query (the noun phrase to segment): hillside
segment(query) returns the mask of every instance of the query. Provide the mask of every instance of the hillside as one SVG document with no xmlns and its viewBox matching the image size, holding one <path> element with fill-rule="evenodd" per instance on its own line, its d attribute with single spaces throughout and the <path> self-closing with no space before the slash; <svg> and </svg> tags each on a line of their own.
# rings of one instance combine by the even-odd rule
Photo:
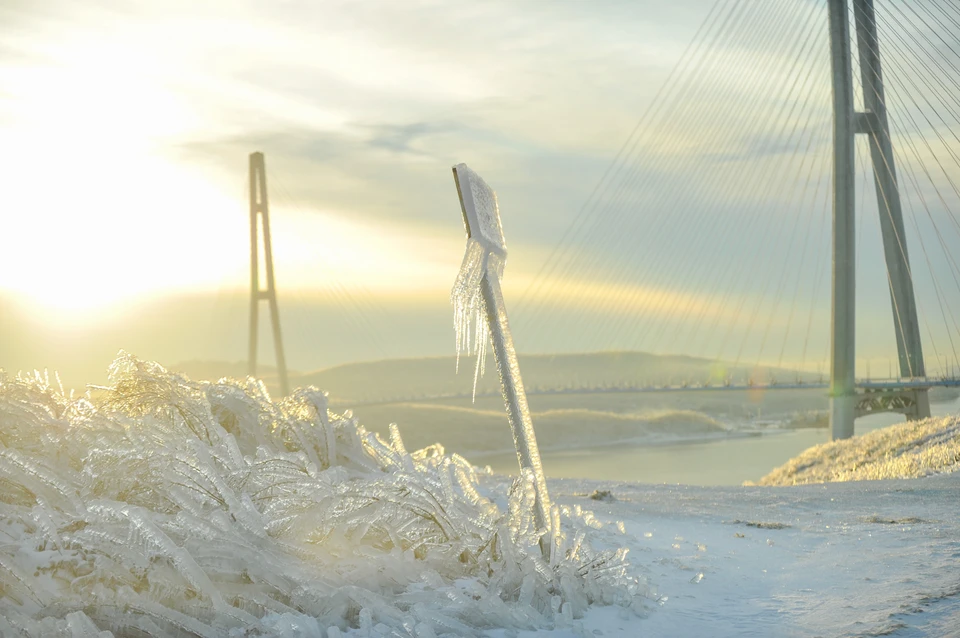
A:
<svg viewBox="0 0 960 638">
<path fill-rule="evenodd" d="M 955 416 L 935 417 L 919 421 L 910 421 L 870 432 L 850 439 L 830 442 L 810 448 L 784 465 L 770 472 L 759 481 L 760 485 L 790 485 L 828 482 L 915 478 L 940 473 L 951 473 L 960 469 L 960 417 Z"/>
<path fill-rule="evenodd" d="M 708 359 L 637 352 L 601 352 L 581 354 L 520 355 L 520 364 L 526 389 L 586 388 L 621 385 L 636 386 L 707 382 L 720 383 L 726 378 L 742 381 L 752 378 L 761 383 L 771 378 L 794 379 L 797 373 L 793 371 L 730 365 Z M 346 364 L 310 372 L 289 372 L 291 387 L 316 386 L 328 392 L 333 405 L 350 406 L 374 402 L 419 400 L 443 396 L 467 395 L 471 392 L 475 358 L 461 359 L 459 375 L 455 373 L 456 363 L 455 356 L 442 357 L 395 359 Z M 169 366 L 174 370 L 180 371 L 195 379 L 209 379 L 246 375 L 246 365 L 241 363 L 191 361 Z M 491 356 L 484 375 L 478 382 L 477 395 L 499 394 L 499 382 Z M 275 369 L 263 367 L 260 375 L 272 391 L 276 391 Z M 804 374 L 804 380 L 814 380 L 816 375 Z"/>
</svg>

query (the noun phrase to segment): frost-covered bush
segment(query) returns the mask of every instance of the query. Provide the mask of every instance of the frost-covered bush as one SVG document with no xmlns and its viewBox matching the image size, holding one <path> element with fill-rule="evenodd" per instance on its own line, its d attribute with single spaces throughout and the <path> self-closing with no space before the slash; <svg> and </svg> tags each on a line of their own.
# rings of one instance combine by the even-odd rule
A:
<svg viewBox="0 0 960 638">
<path fill-rule="evenodd" d="M 638 607 L 640 582 L 628 575 L 624 550 L 593 551 L 587 541 L 591 527 L 599 526 L 588 513 L 555 507 L 550 561 L 543 560 L 538 543 L 545 532 L 532 526 L 533 477 L 519 477 L 507 494 L 485 494 L 469 462 L 436 446 L 408 454 L 394 425 L 388 442 L 368 432 L 350 416 L 329 413 L 325 394 L 310 387 L 273 403 L 262 385 L 251 380 L 198 384 L 122 353 L 110 368 L 110 386 L 79 400 L 68 397 L 43 376 L 0 380 L 0 635 L 55 636 L 141 635 L 238 636 L 395 635 L 399 636 L 472 635 L 487 627 L 528 628 L 568 625 L 593 603 Z"/>
<path fill-rule="evenodd" d="M 948 416 L 907 422 L 872 431 L 850 439 L 835 441 L 812 447 L 759 480 L 759 485 L 788 485 L 823 482 L 915 478 L 937 473 L 948 473 L 960 470 L 960 416 Z"/>
</svg>

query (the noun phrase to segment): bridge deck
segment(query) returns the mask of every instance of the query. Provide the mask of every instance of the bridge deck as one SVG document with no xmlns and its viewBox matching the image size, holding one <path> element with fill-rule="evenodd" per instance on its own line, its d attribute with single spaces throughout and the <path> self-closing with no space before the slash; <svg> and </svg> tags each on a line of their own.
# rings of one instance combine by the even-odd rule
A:
<svg viewBox="0 0 960 638">
<path fill-rule="evenodd" d="M 621 392 L 634 393 L 714 391 L 796 390 L 807 389 L 828 389 L 829 384 L 825 382 L 793 382 L 789 383 L 741 384 L 692 384 L 653 386 L 640 386 L 540 389 L 528 389 L 527 394 L 575 394 L 612 393 Z M 879 391 L 884 390 L 927 389 L 937 387 L 953 387 L 960 388 L 960 379 L 939 379 L 869 380 L 860 380 L 855 384 L 858 389 Z"/>
</svg>

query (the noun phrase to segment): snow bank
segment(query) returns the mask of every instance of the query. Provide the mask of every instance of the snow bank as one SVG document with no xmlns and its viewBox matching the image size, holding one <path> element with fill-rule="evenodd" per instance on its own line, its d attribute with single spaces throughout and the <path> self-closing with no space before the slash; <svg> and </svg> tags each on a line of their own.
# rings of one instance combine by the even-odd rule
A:
<svg viewBox="0 0 960 638">
<path fill-rule="evenodd" d="M 580 450 L 604 445 L 635 444 L 657 444 L 666 442 L 709 441 L 730 433 L 730 428 L 706 415 L 697 412 L 666 410 L 627 414 L 602 411 L 574 409 L 560 409 L 532 413 L 540 450 Z M 510 430 L 506 425 L 503 410 L 485 410 L 434 403 L 399 403 L 380 406 L 365 406 L 356 410 L 367 428 L 385 435 L 388 431 L 386 425 L 392 421 L 399 424 L 404 434 L 404 441 L 413 447 L 439 442 L 448 450 L 454 450 L 483 466 L 480 455 L 499 454 L 513 454 L 515 450 Z"/>
<path fill-rule="evenodd" d="M 835 441 L 813 447 L 766 475 L 759 481 L 759 485 L 789 485 L 820 482 L 915 478 L 937 473 L 948 473 L 960 470 L 960 415 L 907 422 L 874 431 L 847 440 Z"/>
<path fill-rule="evenodd" d="M 43 377 L 0 379 L 0 635 L 57 636 L 142 635 L 250 636 L 385 635 L 400 636 L 473 635 L 488 627 L 531 629 L 575 625 L 589 604 L 613 604 L 640 609 L 641 583 L 629 575 L 624 549 L 593 550 L 588 541 L 598 522 L 577 507 L 553 508 L 556 530 L 550 562 L 542 558 L 531 516 L 532 478 L 523 476 L 507 491 L 483 495 L 470 464 L 436 446 L 408 454 L 394 426 L 388 443 L 365 431 L 350 414 L 329 414 L 325 394 L 311 388 L 274 403 L 254 380 L 198 384 L 122 353 L 110 368 L 111 386 L 86 399 L 70 399 Z"/>
</svg>

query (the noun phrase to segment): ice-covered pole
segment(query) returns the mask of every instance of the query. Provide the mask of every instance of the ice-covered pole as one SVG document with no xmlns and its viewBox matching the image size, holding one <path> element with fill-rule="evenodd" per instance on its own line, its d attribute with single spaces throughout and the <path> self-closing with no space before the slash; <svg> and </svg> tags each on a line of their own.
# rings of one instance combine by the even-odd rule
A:
<svg viewBox="0 0 960 638">
<path fill-rule="evenodd" d="M 529 409 L 519 367 L 500 284 L 507 252 L 495 193 L 480 176 L 464 164 L 457 164 L 453 169 L 468 241 L 462 266 L 452 293 L 455 312 L 458 361 L 460 350 L 470 350 L 470 323 L 475 321 L 474 342 L 478 355 L 474 384 L 475 391 L 477 378 L 483 369 L 484 349 L 490 334 L 501 383 L 502 393 L 521 469 L 532 472 L 535 485 L 535 524 L 550 534 L 551 506 Z M 548 543 L 540 541 L 545 553 L 549 548 Z"/>
</svg>

